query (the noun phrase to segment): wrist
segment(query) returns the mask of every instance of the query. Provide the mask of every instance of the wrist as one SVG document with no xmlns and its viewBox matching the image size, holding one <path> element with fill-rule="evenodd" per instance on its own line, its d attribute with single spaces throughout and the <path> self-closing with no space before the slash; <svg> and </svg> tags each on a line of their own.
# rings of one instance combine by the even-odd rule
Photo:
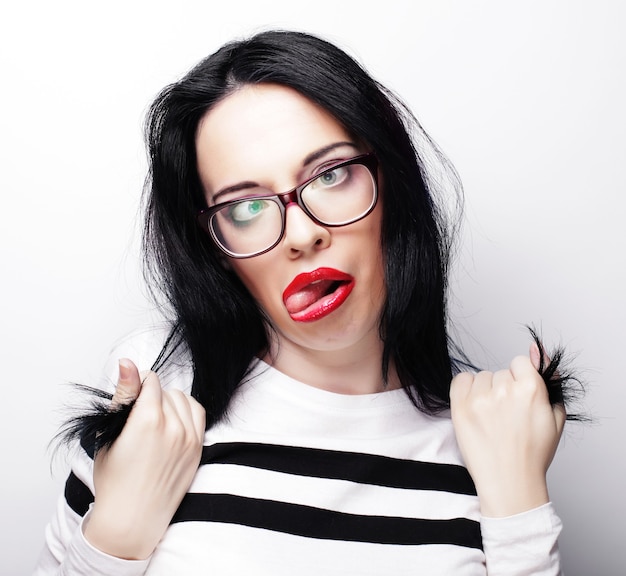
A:
<svg viewBox="0 0 626 576">
<path fill-rule="evenodd" d="M 512 482 L 500 483 L 493 482 L 483 486 L 477 485 L 477 492 L 480 504 L 481 515 L 484 517 L 497 518 L 512 516 L 540 507 L 550 501 L 546 482 L 544 477 L 543 479 L 531 480 L 518 479 Z"/>
<path fill-rule="evenodd" d="M 126 522 L 121 518 L 112 518 L 111 515 L 99 513 L 94 507 L 86 518 L 83 524 L 83 536 L 88 543 L 102 553 L 125 560 L 144 560 L 150 557 L 158 541 L 154 542 L 136 523 Z"/>
</svg>

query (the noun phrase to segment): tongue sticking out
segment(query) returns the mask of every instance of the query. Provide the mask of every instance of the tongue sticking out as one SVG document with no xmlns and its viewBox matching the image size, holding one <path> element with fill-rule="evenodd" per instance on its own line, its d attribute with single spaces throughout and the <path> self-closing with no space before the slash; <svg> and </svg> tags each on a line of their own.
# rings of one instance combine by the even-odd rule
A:
<svg viewBox="0 0 626 576">
<path fill-rule="evenodd" d="M 323 297 L 334 291 L 338 283 L 331 280 L 320 280 L 310 284 L 301 290 L 289 296 L 285 301 L 285 307 L 290 314 L 295 314 L 305 309 Z"/>
</svg>

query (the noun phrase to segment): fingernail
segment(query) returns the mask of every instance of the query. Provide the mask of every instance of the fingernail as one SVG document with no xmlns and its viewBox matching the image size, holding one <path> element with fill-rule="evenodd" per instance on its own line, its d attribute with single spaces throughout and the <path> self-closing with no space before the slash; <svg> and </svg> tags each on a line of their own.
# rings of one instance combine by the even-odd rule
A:
<svg viewBox="0 0 626 576">
<path fill-rule="evenodd" d="M 539 370 L 541 357 L 539 348 L 535 342 L 533 342 L 530 347 L 530 358 L 532 363 L 536 370 Z"/>
<path fill-rule="evenodd" d="M 131 375 L 131 366 L 128 360 L 124 358 L 118 360 L 119 374 L 119 380 L 126 380 L 130 379 Z"/>
</svg>

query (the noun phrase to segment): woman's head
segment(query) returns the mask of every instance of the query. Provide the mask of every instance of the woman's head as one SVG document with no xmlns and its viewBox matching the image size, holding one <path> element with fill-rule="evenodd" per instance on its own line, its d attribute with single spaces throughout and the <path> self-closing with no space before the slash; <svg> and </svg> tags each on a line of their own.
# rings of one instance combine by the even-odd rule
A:
<svg viewBox="0 0 626 576">
<path fill-rule="evenodd" d="M 194 356 L 194 348 L 210 346 L 192 341 L 206 339 L 205 330 L 217 331 L 216 340 L 239 342 L 239 365 L 267 346 L 263 315 L 231 267 L 222 265 L 222 256 L 196 221 L 197 212 L 206 206 L 205 190 L 198 173 L 197 136 L 201 121 L 213 107 L 244 86 L 276 85 L 290 88 L 326 112 L 342 126 L 350 138 L 378 157 L 382 190 L 382 222 L 380 238 L 385 274 L 386 297 L 380 314 L 379 331 L 384 344 L 383 373 L 393 360 L 404 385 L 421 387 L 432 373 L 450 372 L 445 325 L 445 290 L 448 240 L 409 132 L 418 126 L 404 108 L 343 51 L 320 39 L 296 32 L 266 32 L 242 41 L 228 44 L 196 66 L 182 80 L 166 88 L 153 104 L 148 118 L 147 133 L 151 165 L 146 233 L 148 252 L 162 288 L 173 305 L 183 335 Z M 418 394 L 420 403 L 435 405 L 444 401 L 448 391 L 429 393 L 428 386 Z M 408 356 L 421 358 L 423 376 L 416 377 Z M 194 359 L 198 378 L 199 359 Z M 220 362 L 231 362 L 218 355 Z"/>
<path fill-rule="evenodd" d="M 382 203 L 376 203 L 376 164 L 365 145 L 355 139 L 332 115 L 291 88 L 275 84 L 244 85 L 211 108 L 201 120 L 196 137 L 196 153 L 199 177 L 207 203 L 212 209 L 213 235 L 228 252 L 249 257 L 230 257 L 227 266 L 236 274 L 262 310 L 272 333 L 271 360 L 276 367 L 297 377 L 302 372 L 302 358 L 309 357 L 313 368 L 307 371 L 308 383 L 330 387 L 331 379 L 342 380 L 342 389 L 348 388 L 346 379 L 322 369 L 315 376 L 312 371 L 329 363 L 331 356 L 362 365 L 382 352 L 378 324 L 384 301 L 384 274 L 381 243 Z M 369 386 L 360 378 L 357 390 L 375 390 L 380 384 L 380 367 L 367 371 L 373 378 Z"/>
</svg>

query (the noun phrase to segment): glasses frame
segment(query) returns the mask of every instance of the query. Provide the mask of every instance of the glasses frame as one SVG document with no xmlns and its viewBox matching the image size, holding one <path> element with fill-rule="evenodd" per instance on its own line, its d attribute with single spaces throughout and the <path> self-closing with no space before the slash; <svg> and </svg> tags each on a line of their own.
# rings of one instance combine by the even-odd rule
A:
<svg viewBox="0 0 626 576">
<path fill-rule="evenodd" d="M 292 189 L 282 193 L 245 196 L 217 204 L 198 213 L 197 220 L 202 229 L 209 234 L 219 249 L 231 258 L 242 259 L 254 257 L 268 252 L 277 246 L 283 239 L 286 227 L 286 208 L 291 204 L 295 203 L 302 209 L 309 218 L 319 225 L 332 228 L 345 226 L 357 222 L 370 214 L 377 204 L 378 196 L 378 160 L 374 153 L 366 153 L 334 164 L 301 183 Z M 327 173 L 342 167 L 356 164 L 362 165 L 368 169 L 373 181 L 373 197 L 370 207 L 362 214 L 355 218 L 339 223 L 328 223 L 321 220 L 311 213 L 302 200 L 302 191 L 312 182 Z M 275 242 L 269 247 L 257 252 L 243 255 L 231 252 L 221 244 L 216 235 L 211 224 L 212 219 L 215 214 L 226 206 L 249 200 L 271 200 L 277 204 L 281 213 L 281 231 Z"/>
</svg>

